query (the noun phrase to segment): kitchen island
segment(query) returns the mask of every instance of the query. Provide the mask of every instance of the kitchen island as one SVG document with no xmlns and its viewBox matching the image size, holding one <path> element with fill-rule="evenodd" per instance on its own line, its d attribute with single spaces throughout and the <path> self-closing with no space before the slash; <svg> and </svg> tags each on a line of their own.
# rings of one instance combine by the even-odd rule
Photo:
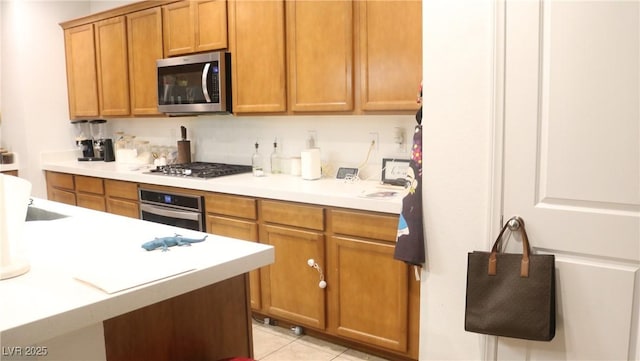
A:
<svg viewBox="0 0 640 361">
<path fill-rule="evenodd" d="M 31 270 L 22 276 L 0 281 L 0 321 L 1 359 L 8 360 L 176 360 L 198 359 L 215 360 L 227 357 L 252 355 L 251 320 L 248 298 L 248 272 L 274 262 L 273 246 L 249 242 L 142 221 L 34 198 L 34 208 L 66 216 L 55 220 L 26 222 L 25 231 L 25 253 L 30 261 Z M 190 247 L 171 247 L 169 252 L 143 250 L 141 244 L 159 237 L 173 236 L 177 233 L 187 238 L 200 239 L 206 235 L 207 239 Z"/>
</svg>

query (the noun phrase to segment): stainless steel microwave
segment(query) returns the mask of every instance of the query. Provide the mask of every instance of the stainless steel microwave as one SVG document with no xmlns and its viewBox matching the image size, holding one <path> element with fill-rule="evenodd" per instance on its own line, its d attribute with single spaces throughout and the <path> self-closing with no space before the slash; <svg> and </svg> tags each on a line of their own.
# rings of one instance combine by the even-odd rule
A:
<svg viewBox="0 0 640 361">
<path fill-rule="evenodd" d="M 187 114 L 220 112 L 231 113 L 231 99 L 230 54 L 225 52 L 212 52 L 157 60 L 158 108 L 160 112 L 171 114 Z"/>
</svg>

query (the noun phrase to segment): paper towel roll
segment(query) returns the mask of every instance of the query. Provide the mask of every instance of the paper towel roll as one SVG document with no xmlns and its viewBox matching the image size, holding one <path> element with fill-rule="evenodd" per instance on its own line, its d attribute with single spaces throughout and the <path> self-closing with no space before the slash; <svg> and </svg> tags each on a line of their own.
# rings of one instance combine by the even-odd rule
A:
<svg viewBox="0 0 640 361">
<path fill-rule="evenodd" d="M 27 210 L 32 187 L 31 183 L 23 179 L 17 177 L 0 174 L 0 279 L 4 279 L 14 277 L 26 273 L 30 267 L 23 254 L 19 254 L 24 241 L 24 227 Z"/>
<path fill-rule="evenodd" d="M 316 148 L 304 150 L 301 153 L 301 175 L 303 179 L 308 180 L 313 180 L 321 178 L 321 170 L 320 149 Z"/>
</svg>

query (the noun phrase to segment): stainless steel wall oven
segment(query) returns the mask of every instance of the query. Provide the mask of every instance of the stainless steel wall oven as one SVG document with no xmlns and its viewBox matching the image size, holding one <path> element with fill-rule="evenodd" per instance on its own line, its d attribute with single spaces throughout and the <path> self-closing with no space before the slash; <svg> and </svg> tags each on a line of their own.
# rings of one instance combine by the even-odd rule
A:
<svg viewBox="0 0 640 361">
<path fill-rule="evenodd" d="M 155 190 L 139 188 L 140 212 L 140 219 L 198 231 L 205 231 L 204 210 L 203 196 L 176 193 L 159 190 Z"/>
</svg>

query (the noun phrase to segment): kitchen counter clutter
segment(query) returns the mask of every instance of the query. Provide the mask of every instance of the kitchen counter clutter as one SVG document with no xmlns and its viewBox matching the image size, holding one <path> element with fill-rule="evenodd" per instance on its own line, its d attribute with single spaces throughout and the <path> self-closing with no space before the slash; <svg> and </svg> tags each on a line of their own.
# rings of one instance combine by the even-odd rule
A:
<svg viewBox="0 0 640 361">
<path fill-rule="evenodd" d="M 224 329 L 244 330 L 242 353 L 249 357 L 251 351 L 249 306 L 246 288 L 247 272 L 274 262 L 274 251 L 272 246 L 208 234 L 206 241 L 187 247 L 171 247 L 169 252 L 143 250 L 141 245 L 158 237 L 174 236 L 177 232 L 184 237 L 200 239 L 207 234 L 154 223 L 142 221 L 35 198 L 32 206 L 44 213 L 51 212 L 67 216 L 58 219 L 26 222 L 25 231 L 26 254 L 32 269 L 22 276 L 0 281 L 0 334 L 3 350 L 26 350 L 28 346 L 37 345 L 53 359 L 70 359 L 66 356 L 117 359 L 118 352 L 126 352 L 129 356 L 149 351 L 129 348 L 144 347 L 144 341 L 140 345 L 120 347 L 121 338 L 132 337 L 125 332 L 145 332 L 137 336 L 153 343 L 155 330 L 166 328 L 158 318 L 156 307 L 162 310 L 177 312 L 183 307 L 188 314 L 196 315 L 200 312 L 189 304 L 191 295 L 198 292 L 196 304 L 207 308 L 205 314 L 222 319 L 220 313 L 211 311 L 203 300 L 210 300 L 212 305 L 216 305 L 216 294 L 224 293 L 225 297 L 233 298 L 234 293 L 229 291 L 206 292 L 211 287 L 218 287 L 226 282 L 240 282 L 232 288 L 237 291 L 239 309 L 236 313 L 239 324 L 229 325 Z M 80 356 L 83 341 L 77 342 L 88 334 L 94 334 L 97 343 L 104 334 L 103 347 Z M 166 359 L 170 353 L 183 351 L 168 350 L 159 342 L 152 347 L 168 354 L 155 359 Z M 174 327 L 190 330 L 198 328 L 181 319 L 183 324 Z M 227 354 L 215 357 L 231 357 L 234 351 L 227 348 Z M 223 303 L 220 307 L 221 312 L 230 312 Z M 138 324 L 143 320 L 148 320 L 154 324 Z M 96 286 L 106 288 L 110 293 Z"/>
<path fill-rule="evenodd" d="M 382 186 L 376 181 L 363 181 L 351 182 L 343 180 L 324 178 L 316 180 L 304 180 L 299 177 L 282 174 L 268 174 L 264 177 L 254 177 L 249 173 L 215 178 L 206 180 L 195 178 L 164 176 L 144 173 L 149 172 L 149 168 L 124 164 L 97 162 L 80 162 L 57 157 L 44 157 L 42 165 L 43 170 L 94 177 L 198 190 L 314 204 L 388 213 L 399 214 L 402 206 L 401 202 L 406 190 L 400 187 Z"/>
</svg>

